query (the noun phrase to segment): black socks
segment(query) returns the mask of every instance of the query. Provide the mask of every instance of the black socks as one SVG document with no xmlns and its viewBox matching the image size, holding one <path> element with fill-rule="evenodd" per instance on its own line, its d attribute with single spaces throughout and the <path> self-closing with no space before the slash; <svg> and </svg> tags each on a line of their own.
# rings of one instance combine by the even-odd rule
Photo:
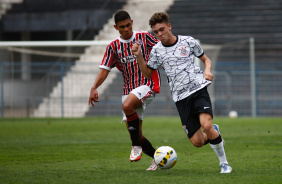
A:
<svg viewBox="0 0 282 184">
<path fill-rule="evenodd" d="M 132 146 L 141 146 L 144 153 L 153 158 L 154 158 L 154 156 L 155 150 L 150 142 L 144 136 L 141 142 L 139 142 L 139 117 L 137 113 L 134 113 L 134 114 L 127 116 L 128 129 L 129 131 L 132 142 Z"/>
<path fill-rule="evenodd" d="M 132 146 L 140 146 L 139 139 L 139 117 L 137 113 L 135 112 L 134 114 L 127 116 L 128 129 L 129 131 L 132 142 Z"/>
<path fill-rule="evenodd" d="M 151 141 L 148 141 L 144 136 L 141 142 L 141 146 L 144 153 L 153 158 L 154 158 L 154 154 L 156 150 L 155 150 L 150 142 Z"/>
<path fill-rule="evenodd" d="M 221 143 L 222 141 L 221 135 L 219 135 L 216 139 L 212 140 L 210 140 L 210 144 L 215 144 L 213 145 Z"/>
</svg>

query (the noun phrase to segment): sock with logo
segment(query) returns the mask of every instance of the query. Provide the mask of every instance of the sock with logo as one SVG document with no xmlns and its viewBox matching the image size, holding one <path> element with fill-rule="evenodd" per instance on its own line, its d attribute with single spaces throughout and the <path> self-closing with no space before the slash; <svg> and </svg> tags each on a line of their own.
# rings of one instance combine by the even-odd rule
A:
<svg viewBox="0 0 282 184">
<path fill-rule="evenodd" d="M 127 117 L 128 128 L 132 142 L 132 146 L 140 146 L 139 139 L 139 117 L 137 113 L 135 111 L 135 113 L 131 115 L 127 115 L 126 117 Z"/>
<path fill-rule="evenodd" d="M 154 158 L 154 154 L 156 150 L 153 147 L 149 140 L 147 140 L 144 136 L 140 144 L 144 153 L 153 158 Z"/>
</svg>

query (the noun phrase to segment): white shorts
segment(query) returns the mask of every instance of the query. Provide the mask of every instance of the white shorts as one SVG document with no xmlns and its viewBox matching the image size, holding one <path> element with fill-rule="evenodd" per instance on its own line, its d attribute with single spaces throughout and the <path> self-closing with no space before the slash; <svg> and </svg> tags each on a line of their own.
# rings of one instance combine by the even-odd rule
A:
<svg viewBox="0 0 282 184">
<path fill-rule="evenodd" d="M 142 108 L 136 109 L 136 111 L 138 115 L 140 120 L 143 120 L 144 111 L 145 111 L 147 104 L 148 106 L 155 97 L 156 92 L 149 87 L 145 85 L 142 85 L 132 90 L 130 93 L 134 94 L 140 101 L 141 99 L 142 104 Z M 127 121 L 125 113 L 122 110 L 123 117 L 122 122 Z M 125 99 L 126 99 L 128 95 L 123 95 L 122 98 L 122 103 L 123 103 Z"/>
</svg>

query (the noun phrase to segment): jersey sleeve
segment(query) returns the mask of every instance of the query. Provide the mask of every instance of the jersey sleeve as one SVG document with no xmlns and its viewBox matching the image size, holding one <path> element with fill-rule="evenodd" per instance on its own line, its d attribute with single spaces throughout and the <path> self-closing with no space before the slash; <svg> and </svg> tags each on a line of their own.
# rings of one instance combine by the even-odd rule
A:
<svg viewBox="0 0 282 184">
<path fill-rule="evenodd" d="M 153 35 L 149 33 L 147 34 L 146 35 L 146 39 L 147 47 L 150 48 L 151 48 L 158 43 L 158 39 L 153 36 Z"/>
<path fill-rule="evenodd" d="M 160 65 L 159 57 L 160 59 L 159 53 L 158 53 L 156 48 L 154 46 L 150 54 L 148 63 L 147 64 L 148 67 L 154 70 L 158 69 Z"/>
<path fill-rule="evenodd" d="M 203 56 L 204 54 L 204 52 L 202 48 L 198 42 L 198 41 L 193 38 L 194 37 L 189 37 L 188 41 L 194 55 L 199 58 Z"/>
<path fill-rule="evenodd" d="M 99 67 L 101 70 L 102 68 L 110 71 L 110 70 L 116 66 L 116 59 L 114 49 L 112 44 L 109 44 L 106 49 L 106 51 L 103 58 L 102 62 Z"/>
</svg>

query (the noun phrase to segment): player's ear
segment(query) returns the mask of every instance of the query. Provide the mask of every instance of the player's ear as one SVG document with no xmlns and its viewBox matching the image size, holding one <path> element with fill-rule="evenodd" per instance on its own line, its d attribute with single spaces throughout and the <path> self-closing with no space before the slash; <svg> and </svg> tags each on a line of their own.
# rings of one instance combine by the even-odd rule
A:
<svg viewBox="0 0 282 184">
<path fill-rule="evenodd" d="M 170 23 L 168 23 L 168 26 L 171 31 L 171 29 L 172 27 Z"/>
<path fill-rule="evenodd" d="M 114 27 L 117 31 L 118 29 L 116 25 L 115 24 Z"/>
</svg>

